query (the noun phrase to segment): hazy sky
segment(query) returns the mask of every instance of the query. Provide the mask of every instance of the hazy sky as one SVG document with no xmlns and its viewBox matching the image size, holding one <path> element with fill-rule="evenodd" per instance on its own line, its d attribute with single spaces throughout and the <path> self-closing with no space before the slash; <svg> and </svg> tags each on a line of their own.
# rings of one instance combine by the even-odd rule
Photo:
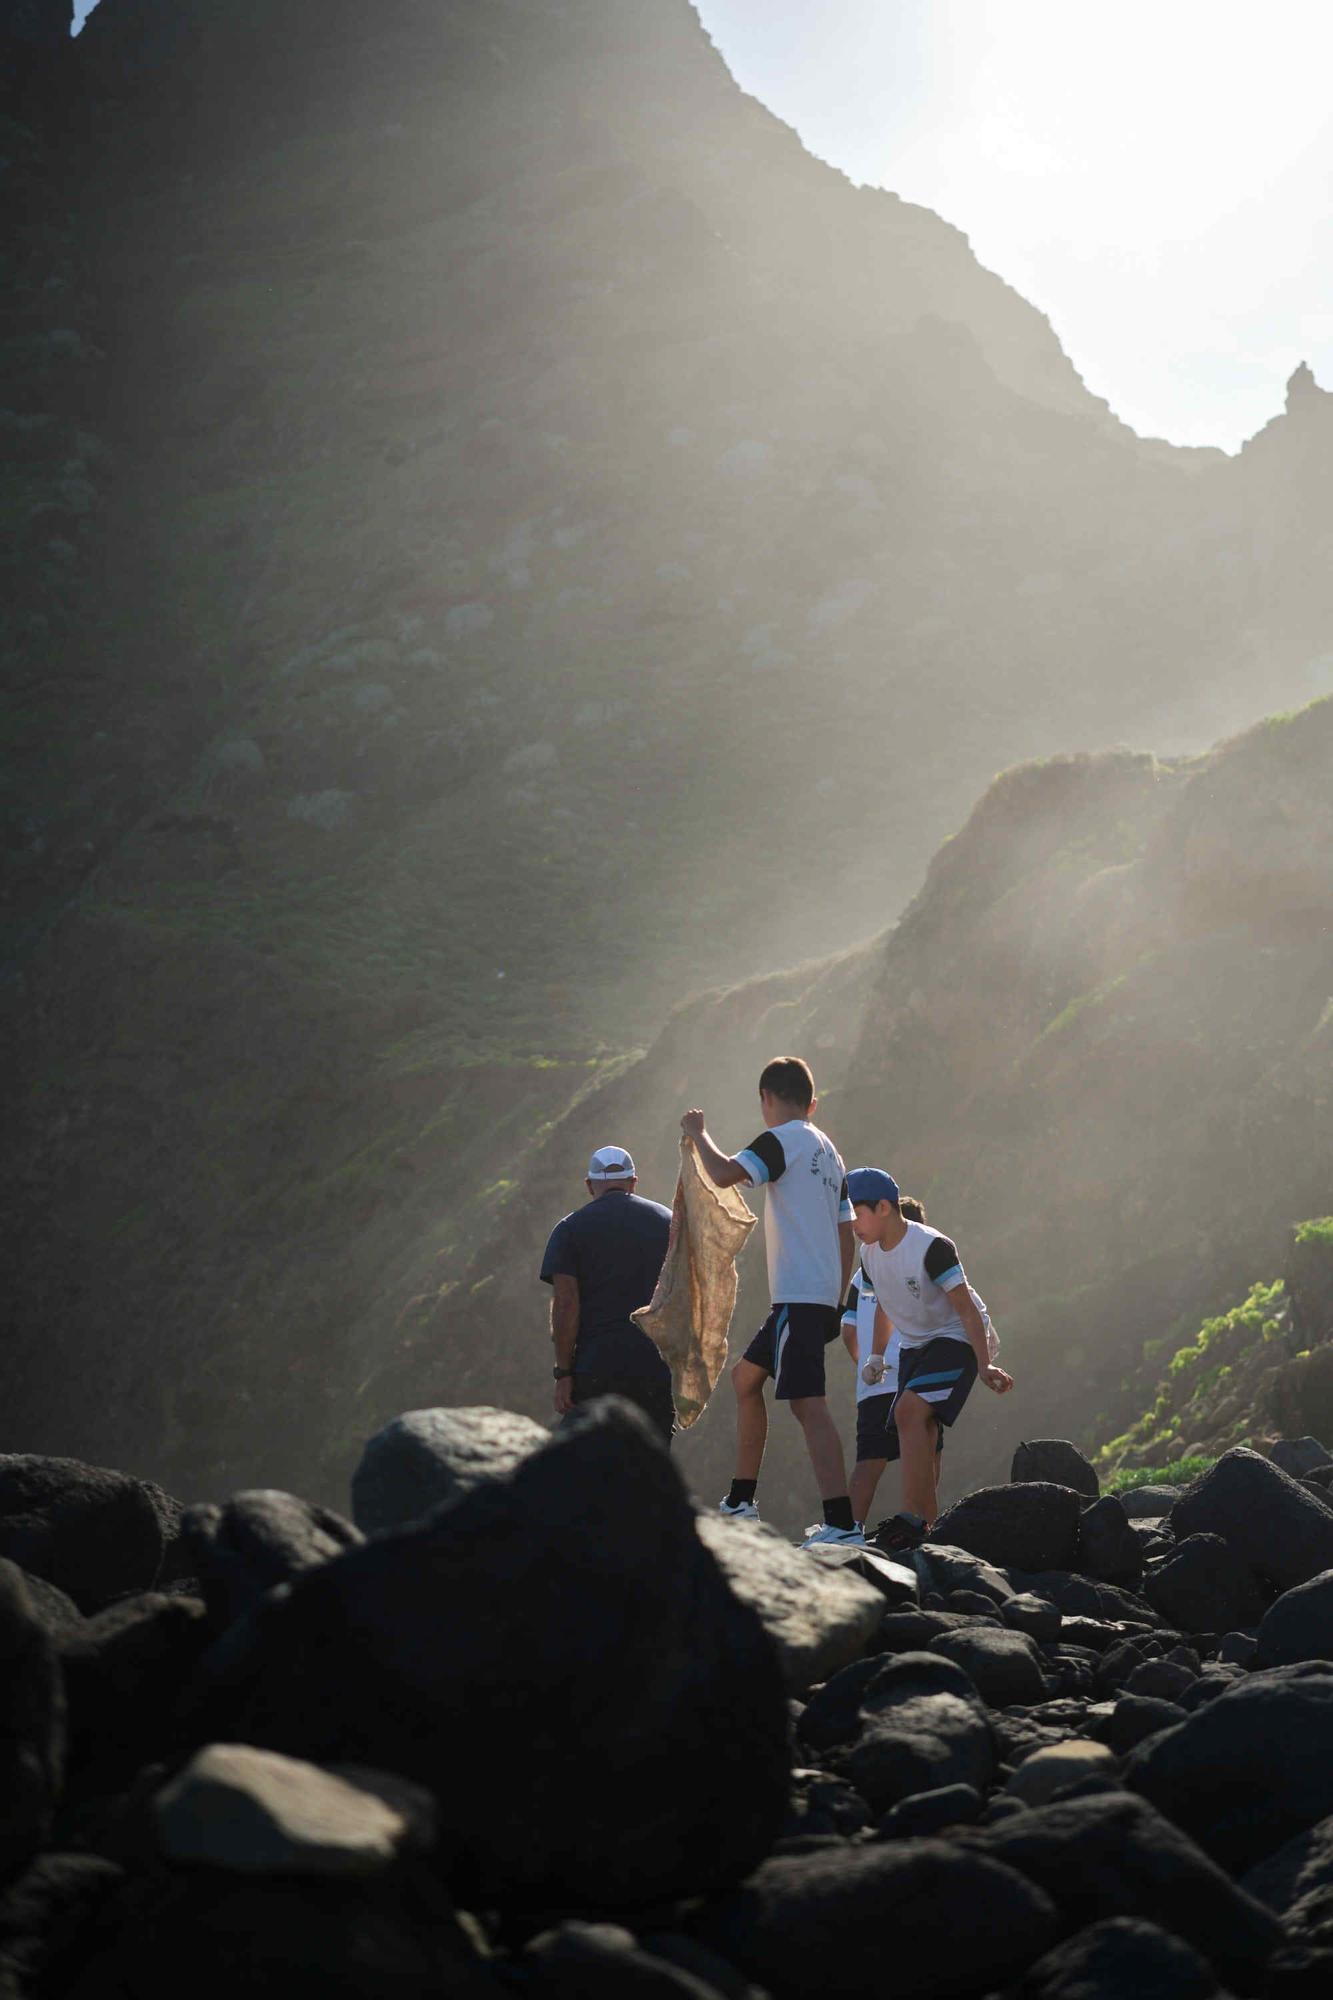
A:
<svg viewBox="0 0 1333 2000">
<path fill-rule="evenodd" d="M 1328 0 L 924 0 L 696 0 L 703 20 L 740 83 L 795 127 L 811 150 L 851 175 L 932 208 L 966 231 L 978 256 L 1047 313 L 1085 381 L 1136 429 L 1177 442 L 1235 447 L 1281 409 L 1285 379 L 1302 358 L 1333 388 L 1333 17 Z"/>
<path fill-rule="evenodd" d="M 1333 6 L 1322 0 L 697 0 L 698 10 L 740 83 L 795 127 L 811 150 L 851 175 L 933 208 L 968 234 L 979 257 L 1047 313 L 1086 383 L 1139 431 L 1180 442 L 1235 447 L 1281 409 L 1285 379 L 1302 358 L 1333 388 Z"/>
</svg>

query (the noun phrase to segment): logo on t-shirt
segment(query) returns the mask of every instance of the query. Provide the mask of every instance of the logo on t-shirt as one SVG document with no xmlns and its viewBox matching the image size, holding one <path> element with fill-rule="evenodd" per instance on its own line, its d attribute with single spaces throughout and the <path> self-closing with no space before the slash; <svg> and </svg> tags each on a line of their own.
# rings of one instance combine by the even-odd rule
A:
<svg viewBox="0 0 1333 2000">
<path fill-rule="evenodd" d="M 914 1298 L 919 1300 L 922 1296 L 920 1284 L 915 1275 L 908 1275 L 905 1279 L 907 1288 Z"/>
</svg>

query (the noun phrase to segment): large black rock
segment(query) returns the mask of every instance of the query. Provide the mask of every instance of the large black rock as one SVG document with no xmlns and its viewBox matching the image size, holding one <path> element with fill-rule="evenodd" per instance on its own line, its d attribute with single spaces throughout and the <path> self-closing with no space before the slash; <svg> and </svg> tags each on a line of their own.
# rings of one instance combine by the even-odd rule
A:
<svg viewBox="0 0 1333 2000">
<path fill-rule="evenodd" d="M 1142 1800 L 1119 1791 L 1053 1802 L 963 1837 L 1042 1887 L 1055 1901 L 1068 1928 L 1080 1928 L 1108 1915 L 1143 1918 L 1183 1936 L 1210 1960 L 1235 1992 L 1249 1994 L 1259 1989 L 1267 1960 L 1281 1939 L 1281 1929 L 1271 1913 L 1236 1887 L 1216 1864 L 1175 1825 Z"/>
<path fill-rule="evenodd" d="M 932 1532 L 931 1541 L 954 1546 L 994 1564 L 1028 1572 L 1071 1570 L 1075 1566 L 1082 1496 L 1072 1488 L 1045 1481 L 979 1489 L 960 1500 L 940 1518 Z"/>
<path fill-rule="evenodd" d="M 1310 1664 L 1256 1672 L 1191 1714 L 1185 1722 L 1144 1742 L 1127 1759 L 1127 1782 L 1188 1832 L 1223 1865 L 1234 1871 L 1252 1866 L 1290 1838 L 1333 1812 L 1333 1668 Z"/>
<path fill-rule="evenodd" d="M 1256 1662 L 1260 1666 L 1281 1666 L 1303 1661 L 1333 1661 L 1333 1569 L 1283 1593 L 1267 1610 L 1258 1628 Z"/>
<path fill-rule="evenodd" d="M 1207 1961 L 1180 1938 L 1156 1925 L 1128 1917 L 1116 1917 L 1094 1924 L 1074 1938 L 1062 1942 L 1036 1964 L 1015 1990 L 1014 2000 L 1129 2000 L 1210 2000 L 1218 1991 L 1217 1981 Z"/>
<path fill-rule="evenodd" d="M 1181 1540 L 1172 1554 L 1149 1573 L 1142 1592 L 1152 1606 L 1173 1629 L 1187 1633 L 1221 1633 L 1255 1625 L 1263 1615 L 1266 1600 L 1248 1566 L 1228 1541 L 1213 1533 L 1194 1533 Z"/>
<path fill-rule="evenodd" d="M 856 1736 L 824 1752 L 825 1764 L 852 1783 L 877 1815 L 910 1796 L 962 1783 L 984 1791 L 994 1773 L 995 1755 L 991 1727 L 974 1683 L 959 1665 L 930 1653 L 909 1653 L 873 1663 L 879 1670 L 860 1687 Z"/>
<path fill-rule="evenodd" d="M 780 1662 L 757 1616 L 734 1597 L 695 1531 L 693 1511 L 665 1449 L 640 1414 L 614 1399 L 592 1405 L 581 1423 L 559 1431 L 507 1479 L 486 1482 L 417 1526 L 370 1542 L 300 1576 L 231 1629 L 206 1662 L 188 1717 L 193 1741 L 243 1741 L 320 1762 L 359 1762 L 401 1772 L 436 1791 L 447 1866 L 468 1897 L 505 1905 L 613 1909 L 690 1894 L 739 1877 L 768 1851 L 783 1821 L 788 1786 L 787 1709 Z"/>
<path fill-rule="evenodd" d="M 1052 1899 L 1020 1874 L 989 1857 L 934 1840 L 906 1840 L 855 1848 L 843 1842 L 807 1854 L 773 1857 L 747 1883 L 698 1919 L 702 1935 L 780 2000 L 807 2000 L 811 1994 L 859 2000 L 866 1994 L 889 1993 L 899 2000 L 949 2000 L 991 1992 L 1043 1954 L 1057 1934 Z"/>
<path fill-rule="evenodd" d="M 928 1648 L 961 1666 L 989 1707 L 1043 1703 L 1049 1691 L 1036 1643 L 1024 1633 L 1000 1627 L 970 1626 L 941 1635 L 931 1641 Z"/>
<path fill-rule="evenodd" d="M 1333 1566 L 1333 1509 L 1261 1455 L 1239 1446 L 1229 1451 L 1176 1502 L 1170 1514 L 1177 1540 L 1199 1533 L 1220 1535 L 1245 1565 L 1268 1579 L 1276 1590 L 1286 1590 Z"/>
<path fill-rule="evenodd" d="M 363 1542 L 360 1531 L 336 1513 L 279 1490 L 260 1489 L 236 1493 L 224 1505 L 203 1504 L 185 1510 L 181 1534 L 213 1622 L 225 1626 L 243 1614 L 267 1591 Z"/>
<path fill-rule="evenodd" d="M 60 2000 L 106 2000 L 110 1994 L 140 2000 L 238 2000 L 288 2000 L 300 1993 L 328 2000 L 502 2000 L 504 1990 L 423 1864 L 415 1871 L 359 1880 L 248 1876 L 213 1867 L 149 1870 L 110 1890 L 79 1940 L 78 1969 L 67 1965 Z"/>
<path fill-rule="evenodd" d="M 633 1934 L 612 1924 L 572 1921 L 535 1937 L 505 1969 L 505 1990 L 550 2000 L 720 2000 L 718 1988 L 700 1977 L 697 1972 L 638 1948 Z"/>
<path fill-rule="evenodd" d="M 1144 1565 L 1143 1545 L 1131 1525 L 1122 1502 L 1117 1495 L 1106 1495 L 1084 1510 L 1080 1520 L 1078 1558 L 1078 1570 L 1095 1580 L 1133 1590 L 1140 1587 Z"/>
<path fill-rule="evenodd" d="M 153 1588 L 178 1533 L 180 1507 L 158 1487 L 113 1470 L 88 1466 L 76 1460 L 25 1454 L 0 1454 L 0 1555 L 60 1587 L 84 1613 L 100 1609 L 119 1596 Z"/>
<path fill-rule="evenodd" d="M 1070 1441 L 1059 1439 L 1043 1439 L 1019 1443 L 1011 1464 L 1011 1482 L 1020 1483 L 1042 1482 L 1068 1487 L 1095 1501 L 1100 1495 L 1100 1483 L 1096 1471 L 1082 1452 Z"/>
<path fill-rule="evenodd" d="M 81 1958 L 84 1935 L 102 1905 L 124 1880 L 123 1869 L 99 1855 L 56 1851 L 38 1856 L 29 1869 L 0 1893 L 0 1993 L 8 2000 L 63 2000 L 70 1990 Z"/>
<path fill-rule="evenodd" d="M 352 1480 L 352 1509 L 357 1526 L 364 1534 L 377 1534 L 408 1525 L 487 1480 L 509 1476 L 525 1458 L 544 1444 L 547 1433 L 533 1419 L 502 1409 L 480 1406 L 461 1408 L 430 1408 L 401 1413 L 367 1441 Z"/>
<path fill-rule="evenodd" d="M 71 1779 L 81 1789 L 110 1790 L 130 1781 L 141 1766 L 168 1756 L 172 1745 L 172 1718 L 177 1699 L 210 1641 L 210 1629 L 201 1599 L 149 1592 L 108 1607 L 62 1639 L 59 1648 L 67 1697 Z"/>
<path fill-rule="evenodd" d="M 22 1573 L 13 1562 L 0 1558 L 0 1880 L 9 1875 L 35 1853 L 47 1835 L 63 1779 L 65 1748 L 65 1705 L 59 1667 L 51 1638 L 34 1611 Z"/>
</svg>

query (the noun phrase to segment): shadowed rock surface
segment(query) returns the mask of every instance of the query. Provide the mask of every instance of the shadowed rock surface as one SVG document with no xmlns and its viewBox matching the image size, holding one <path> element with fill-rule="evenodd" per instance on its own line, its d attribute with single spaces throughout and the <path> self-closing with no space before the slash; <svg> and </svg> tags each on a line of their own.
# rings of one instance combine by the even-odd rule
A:
<svg viewBox="0 0 1333 2000">
<path fill-rule="evenodd" d="M 515 1994 L 729 2000 L 880 1990 L 888 1933 L 894 1991 L 980 2000 L 999 1992 L 1075 2000 L 1131 1973 L 1144 1992 L 1218 1991 L 1269 2000 L 1316 1992 L 1332 1934 L 1327 1664 L 1263 1669 L 1252 1632 L 1182 1634 L 1145 1601 L 1069 1570 L 1027 1574 L 1032 1518 L 1060 1488 L 1016 1482 L 989 1560 L 929 1541 L 898 1569 L 893 1593 L 765 1530 L 696 1513 L 673 1461 L 638 1412 L 611 1400 L 512 1463 L 507 1412 L 462 1412 L 470 1464 L 491 1469 L 420 1522 L 347 1546 L 352 1530 L 293 1494 L 241 1493 L 209 1504 L 204 1525 L 252 1528 L 292 1569 L 263 1595 L 139 1593 L 86 1618 L 57 1602 L 54 1635 L 31 1606 L 21 1570 L 1 1569 L 0 1732 L 12 1802 L 0 1870 L 0 1976 L 21 2000 L 94 2000 L 107 1991 L 166 2000 L 183 1979 L 205 2000 L 244 1990 L 275 2000 L 312 1976 L 337 2000 Z M 34 1468 L 50 1506 L 84 1490 L 83 1467 L 49 1460 Z M 895 1595 L 935 1581 L 947 1582 L 948 1609 Z"/>
</svg>

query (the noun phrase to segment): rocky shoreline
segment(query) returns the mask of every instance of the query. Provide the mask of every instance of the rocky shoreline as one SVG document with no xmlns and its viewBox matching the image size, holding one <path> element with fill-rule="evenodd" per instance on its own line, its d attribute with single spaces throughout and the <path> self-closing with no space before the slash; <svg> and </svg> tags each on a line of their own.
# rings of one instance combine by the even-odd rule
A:
<svg viewBox="0 0 1333 2000">
<path fill-rule="evenodd" d="M 1333 1463 L 1313 1439 L 1229 1453 L 1188 1490 L 1101 1496 L 1088 1461 L 1060 1440 L 1021 1447 L 1011 1483 L 966 1496 L 912 1555 L 795 1550 L 771 1530 L 699 1512 L 643 1422 L 610 1403 L 556 1434 L 500 1410 L 420 1411 L 398 1418 L 365 1447 L 347 1520 L 287 1493 L 257 1490 L 184 1510 L 152 1484 L 64 1459 L 0 1455 L 0 1767 L 7 1802 L 0 1845 L 0 1995 L 6 2000 L 249 1994 L 417 1995 L 908 1996 L 1293 2000 L 1333 1990 Z"/>
</svg>

